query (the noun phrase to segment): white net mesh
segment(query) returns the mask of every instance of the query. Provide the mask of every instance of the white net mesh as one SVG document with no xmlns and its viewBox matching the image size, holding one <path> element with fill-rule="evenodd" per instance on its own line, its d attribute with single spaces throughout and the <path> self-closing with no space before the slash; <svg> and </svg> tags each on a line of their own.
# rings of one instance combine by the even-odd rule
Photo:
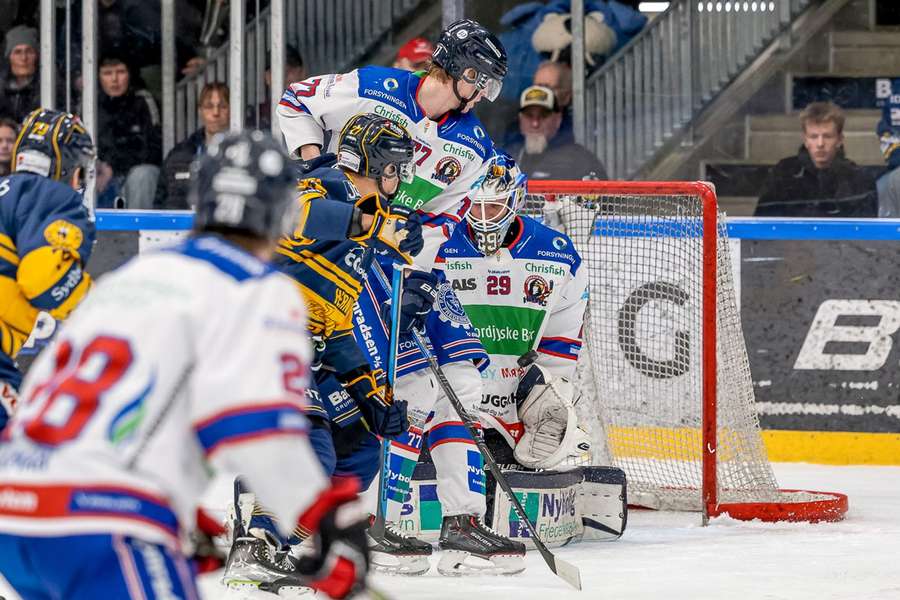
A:
<svg viewBox="0 0 900 600">
<path fill-rule="evenodd" d="M 629 479 L 629 502 L 654 508 L 680 510 L 701 510 L 702 378 L 703 207 L 699 195 L 558 195 L 548 203 L 543 195 L 530 194 L 525 211 L 544 217 L 545 221 L 566 231 L 573 239 L 589 272 L 590 294 L 584 349 L 578 368 L 581 397 L 577 405 L 593 436 L 599 464 L 611 464 L 623 468 Z M 717 243 L 718 252 L 717 303 L 718 420 L 717 477 L 720 502 L 790 502 L 778 489 L 761 437 L 734 286 L 728 240 L 721 218 Z"/>
</svg>

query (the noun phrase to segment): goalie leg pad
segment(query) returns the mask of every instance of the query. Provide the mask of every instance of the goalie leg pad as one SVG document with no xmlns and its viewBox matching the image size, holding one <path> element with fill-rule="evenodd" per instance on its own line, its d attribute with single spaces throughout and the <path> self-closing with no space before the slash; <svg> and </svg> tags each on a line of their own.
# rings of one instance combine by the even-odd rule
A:
<svg viewBox="0 0 900 600">
<path fill-rule="evenodd" d="M 503 471 L 542 541 L 549 547 L 557 547 L 579 540 L 616 540 L 623 534 L 627 521 L 626 481 L 624 471 L 614 467 L 588 466 L 565 471 L 543 471 L 539 472 Z M 530 548 L 534 547 L 527 529 L 520 521 L 506 495 L 498 486 L 488 492 L 494 494 L 493 529 L 502 535 L 524 542 Z"/>
</svg>

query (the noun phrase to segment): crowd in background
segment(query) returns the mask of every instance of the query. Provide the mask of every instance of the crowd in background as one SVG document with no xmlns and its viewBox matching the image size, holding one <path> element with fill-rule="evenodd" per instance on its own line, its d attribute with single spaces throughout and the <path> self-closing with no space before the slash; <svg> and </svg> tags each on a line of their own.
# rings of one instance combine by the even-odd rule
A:
<svg viewBox="0 0 900 600">
<path fill-rule="evenodd" d="M 191 161 L 203 153 L 212 136 L 228 129 L 231 107 L 228 86 L 222 82 L 208 82 L 198 96 L 199 128 L 162 156 L 159 67 L 161 39 L 158 3 L 135 0 L 99 0 L 98 122 L 97 131 L 96 204 L 98 208 L 186 209 Z M 569 0 L 523 3 L 503 15 L 501 38 L 511 59 L 501 97 L 493 107 L 479 107 L 479 113 L 493 137 L 513 156 L 532 179 L 607 179 L 605 167 L 593 154 L 575 142 L 572 107 L 573 92 Z M 871 169 L 860 168 L 843 150 L 844 113 L 835 103 L 809 103 L 800 116 L 799 152 L 776 163 L 759 189 L 757 216 L 837 216 L 863 217 L 900 216 L 900 123 L 891 123 L 892 111 L 887 108 L 877 133 L 881 137 L 886 166 L 877 183 Z M 0 173 L 8 173 L 18 123 L 40 103 L 38 13 L 37 2 L 10 2 L 2 19 L 4 56 L 0 72 Z M 585 2 L 585 60 L 588 70 L 598 67 L 644 28 L 648 19 L 632 6 L 613 1 Z M 179 77 L 192 76 L 204 67 L 204 45 L 221 43 L 225 38 L 226 3 L 187 0 L 179 3 L 177 58 Z M 394 67 L 415 71 L 427 66 L 433 47 L 428 39 L 417 36 L 399 47 Z M 57 100 L 67 97 L 77 114 L 80 103 L 80 44 L 72 44 L 71 76 L 58 78 Z M 299 81 L 310 75 L 299 51 L 290 45 L 285 52 L 285 82 Z M 244 108 L 247 125 L 270 128 L 271 107 L 267 103 Z M 266 64 L 265 84 L 270 87 L 272 77 Z M 73 11 L 80 11 L 80 0 L 72 0 Z M 71 38 L 80 39 L 79 22 Z"/>
</svg>

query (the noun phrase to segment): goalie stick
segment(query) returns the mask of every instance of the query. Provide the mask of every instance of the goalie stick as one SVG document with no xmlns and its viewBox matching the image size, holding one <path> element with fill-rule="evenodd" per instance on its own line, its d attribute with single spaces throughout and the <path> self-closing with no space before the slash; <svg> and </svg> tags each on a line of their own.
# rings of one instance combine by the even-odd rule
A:
<svg viewBox="0 0 900 600">
<path fill-rule="evenodd" d="M 472 418 L 465 409 L 434 356 L 429 350 L 421 334 L 413 328 L 412 333 L 415 344 L 426 358 L 430 368 L 468 432 L 475 442 L 497 483 L 503 489 L 520 521 L 525 524 L 535 546 L 550 569 L 559 577 L 576 589 L 581 590 L 580 572 L 577 567 L 555 556 L 540 539 L 533 525 L 527 516 L 525 511 L 476 428 Z M 386 292 L 391 290 L 385 274 L 377 262 L 373 260 L 373 272 Z"/>
<path fill-rule="evenodd" d="M 387 372 L 387 385 L 393 392 L 396 376 L 399 337 L 400 305 L 402 291 L 404 268 L 398 264 L 394 264 L 391 291 L 391 315 L 389 349 Z M 375 518 L 371 529 L 373 537 L 377 539 L 384 537 L 385 528 L 390 461 L 390 439 L 383 436 L 380 460 L 380 468 L 378 484 L 378 501 Z M 379 264 L 379 273 L 384 276 Z M 372 263 L 377 265 L 376 260 Z"/>
</svg>

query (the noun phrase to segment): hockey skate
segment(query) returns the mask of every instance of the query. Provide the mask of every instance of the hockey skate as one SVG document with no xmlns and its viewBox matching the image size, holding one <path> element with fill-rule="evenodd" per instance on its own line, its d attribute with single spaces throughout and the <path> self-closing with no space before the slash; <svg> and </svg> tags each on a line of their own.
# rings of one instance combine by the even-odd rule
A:
<svg viewBox="0 0 900 600">
<path fill-rule="evenodd" d="M 525 569 L 524 558 L 526 550 L 524 544 L 502 536 L 485 526 L 479 517 L 472 515 L 458 515 L 443 518 L 439 547 L 443 552 L 437 568 L 442 575 L 454 576 L 474 574 L 487 574 L 512 575 L 521 572 Z"/>
<path fill-rule="evenodd" d="M 221 583 L 230 589 L 242 591 L 259 590 L 290 598 L 310 595 L 315 591 L 304 584 L 305 579 L 298 571 L 298 561 L 291 553 L 289 547 L 283 546 L 262 528 L 254 528 L 252 514 L 255 503 L 255 496 L 251 493 L 241 493 L 240 483 L 236 481 L 231 532 L 232 536 L 232 545 L 225 566 Z"/>
<path fill-rule="evenodd" d="M 391 523 L 386 523 L 383 537 L 377 538 L 373 537 L 371 527 L 367 533 L 368 537 L 371 567 L 378 572 L 399 575 L 417 576 L 426 573 L 430 568 L 429 556 L 433 553 L 431 545 L 414 537 L 404 535 Z"/>
</svg>

